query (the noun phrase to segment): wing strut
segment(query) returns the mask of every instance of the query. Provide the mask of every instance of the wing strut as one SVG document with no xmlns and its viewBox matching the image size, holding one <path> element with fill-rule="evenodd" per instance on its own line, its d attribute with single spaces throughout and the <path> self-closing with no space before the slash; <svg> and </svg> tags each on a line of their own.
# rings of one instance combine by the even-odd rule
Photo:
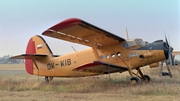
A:
<svg viewBox="0 0 180 101">
<path fill-rule="evenodd" d="M 94 54 L 97 60 L 100 60 L 100 58 L 96 47 L 92 47 Z"/>
</svg>

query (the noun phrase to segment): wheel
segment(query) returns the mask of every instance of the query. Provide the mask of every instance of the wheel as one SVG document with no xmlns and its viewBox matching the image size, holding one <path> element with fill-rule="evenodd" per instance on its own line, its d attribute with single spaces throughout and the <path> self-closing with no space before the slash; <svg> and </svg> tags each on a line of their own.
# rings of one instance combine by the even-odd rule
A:
<svg viewBox="0 0 180 101">
<path fill-rule="evenodd" d="M 145 81 L 146 83 L 150 81 L 151 79 L 148 75 L 144 75 Z"/>
<path fill-rule="evenodd" d="M 129 80 L 131 80 L 131 85 L 135 85 L 139 83 L 139 79 L 137 77 L 133 77 Z"/>
<path fill-rule="evenodd" d="M 52 81 L 53 79 L 53 77 L 49 77 L 49 81 Z"/>
</svg>

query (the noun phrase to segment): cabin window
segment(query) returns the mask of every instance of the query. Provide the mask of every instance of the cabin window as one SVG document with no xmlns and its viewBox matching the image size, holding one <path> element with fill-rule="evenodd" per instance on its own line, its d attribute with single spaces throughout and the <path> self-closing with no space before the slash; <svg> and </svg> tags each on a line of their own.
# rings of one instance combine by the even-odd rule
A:
<svg viewBox="0 0 180 101">
<path fill-rule="evenodd" d="M 99 57 L 101 61 L 104 57 L 102 56 L 101 56 Z"/>
<path fill-rule="evenodd" d="M 121 53 L 119 52 L 117 52 L 117 56 L 121 56 Z"/>
<path fill-rule="evenodd" d="M 109 55 L 104 56 L 107 58 L 109 58 Z"/>
<path fill-rule="evenodd" d="M 115 54 L 113 53 L 112 52 L 111 57 L 115 57 Z"/>
</svg>

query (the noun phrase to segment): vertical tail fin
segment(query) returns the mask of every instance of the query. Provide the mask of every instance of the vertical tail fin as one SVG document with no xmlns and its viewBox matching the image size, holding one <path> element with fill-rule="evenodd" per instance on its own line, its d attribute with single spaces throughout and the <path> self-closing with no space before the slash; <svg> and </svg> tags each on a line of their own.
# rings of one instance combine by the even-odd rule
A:
<svg viewBox="0 0 180 101">
<path fill-rule="evenodd" d="M 29 41 L 26 49 L 26 54 L 43 54 L 52 55 L 52 52 L 44 39 L 40 36 L 36 35 L 37 36 L 33 36 Z"/>
<path fill-rule="evenodd" d="M 45 58 L 51 58 L 53 53 L 52 52 L 49 47 L 45 40 L 40 36 L 37 35 L 32 37 L 31 38 L 28 43 L 26 50 L 26 54 L 34 55 L 38 54 L 47 55 L 47 57 L 42 57 L 42 59 Z M 32 60 L 28 59 L 25 57 L 25 61 L 26 71 L 30 74 L 34 74 L 35 70 L 34 72 L 33 67 L 36 68 Z"/>
<path fill-rule="evenodd" d="M 37 67 L 37 63 L 36 64 L 37 60 L 39 64 L 39 62 L 43 62 L 46 63 L 48 60 L 49 59 L 53 58 L 52 52 L 44 39 L 40 36 L 36 35 L 36 36 L 31 37 L 27 45 L 26 52 L 26 54 L 24 54 L 16 56 L 11 57 L 11 59 L 25 59 L 25 63 L 26 71 L 30 74 L 36 74 L 36 75 L 38 74 L 39 76 L 39 67 Z M 44 68 L 44 64 L 43 66 L 41 65 L 40 65 L 43 69 Z"/>
</svg>

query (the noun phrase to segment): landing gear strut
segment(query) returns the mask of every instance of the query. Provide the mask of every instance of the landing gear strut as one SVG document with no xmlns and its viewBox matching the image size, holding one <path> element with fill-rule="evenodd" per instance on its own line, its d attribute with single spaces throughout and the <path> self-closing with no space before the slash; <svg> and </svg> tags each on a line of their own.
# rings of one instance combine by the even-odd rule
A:
<svg viewBox="0 0 180 101">
<path fill-rule="evenodd" d="M 143 75 L 142 71 L 141 71 L 139 67 L 137 70 L 137 73 L 132 72 L 132 70 L 130 69 L 128 70 L 131 77 L 130 81 L 131 79 L 131 84 L 134 85 L 138 84 L 140 82 L 139 78 L 140 79 L 146 83 L 147 83 L 152 79 L 147 75 Z"/>
</svg>

